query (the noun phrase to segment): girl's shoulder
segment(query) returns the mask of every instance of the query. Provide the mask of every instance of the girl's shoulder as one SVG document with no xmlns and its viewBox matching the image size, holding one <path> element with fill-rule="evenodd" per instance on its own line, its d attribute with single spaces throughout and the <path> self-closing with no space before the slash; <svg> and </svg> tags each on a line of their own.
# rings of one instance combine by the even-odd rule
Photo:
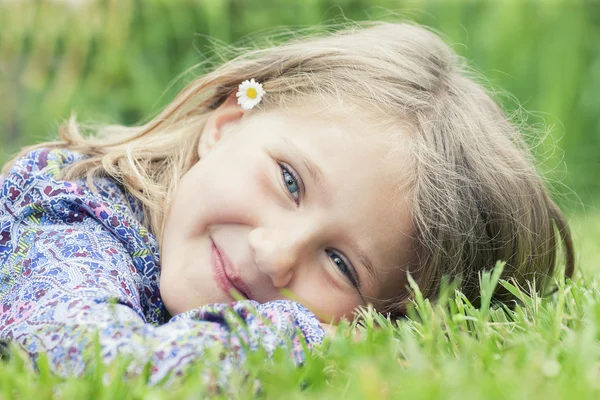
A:
<svg viewBox="0 0 600 400">
<path fill-rule="evenodd" d="M 84 158 L 84 155 L 65 149 L 38 148 L 27 153 L 15 161 L 11 168 L 3 179 L 2 183 L 4 187 L 9 192 L 1 194 L 11 199 L 16 198 L 16 193 L 29 186 L 34 182 L 46 178 L 57 178 L 61 169 L 65 166 Z"/>
<path fill-rule="evenodd" d="M 126 207 L 135 218 L 141 222 L 143 218 L 142 208 L 138 201 L 132 196 L 117 182 L 109 177 L 95 177 L 92 182 L 94 187 L 90 189 L 88 181 L 84 178 L 73 181 L 66 181 L 61 178 L 61 170 L 70 165 L 88 157 L 84 154 L 63 148 L 38 148 L 27 153 L 16 161 L 6 176 L 0 178 L 1 189 L 0 194 L 4 201 L 12 202 L 14 206 L 19 206 L 15 202 L 20 198 L 26 201 L 23 205 L 29 204 L 26 200 L 24 194 L 31 191 L 43 190 L 42 196 L 46 201 L 66 191 L 77 197 L 83 197 L 90 193 L 102 200 L 121 208 Z"/>
<path fill-rule="evenodd" d="M 44 171 L 55 176 L 62 167 L 85 158 L 83 154 L 63 148 L 38 148 L 27 153 L 15 162 L 8 175 L 17 174 L 21 174 L 26 171 L 30 173 L 34 173 Z"/>
<path fill-rule="evenodd" d="M 66 149 L 58 148 L 39 148 L 28 153 L 16 161 L 4 178 L 0 191 L 0 229 L 4 224 L 28 220 L 42 224 L 51 225 L 59 223 L 99 223 L 114 234 L 130 251 L 137 254 L 141 248 L 147 249 L 156 257 L 158 246 L 156 238 L 148 231 L 143 222 L 143 214 L 142 205 L 115 180 L 109 177 L 95 177 L 90 184 L 85 177 L 72 181 L 62 180 L 60 171 L 67 166 L 78 161 L 85 159 L 86 155 Z"/>
<path fill-rule="evenodd" d="M 86 155 L 62 148 L 40 148 L 31 151 L 16 161 L 4 178 L 0 191 L 0 235 L 23 223 L 43 229 L 56 229 L 60 226 L 67 230 L 76 225 L 90 230 L 103 229 L 108 231 L 123 244 L 136 263 L 140 262 L 140 270 L 146 270 L 158 262 L 158 241 L 143 225 L 142 205 L 115 180 L 108 177 L 95 177 L 91 183 L 92 187 L 85 177 L 71 181 L 62 179 L 60 171 L 69 165 L 86 158 Z"/>
<path fill-rule="evenodd" d="M 27 153 L 23 156 L 16 160 L 8 172 L 3 178 L 2 187 L 0 196 L 4 210 L 9 206 L 13 214 L 17 213 L 22 208 L 29 205 L 31 197 L 27 194 L 41 190 L 41 194 L 46 199 L 57 193 L 52 189 L 59 186 L 64 186 L 66 182 L 62 182 L 58 179 L 61 168 L 85 157 L 83 155 L 64 149 L 58 149 L 38 148 Z"/>
</svg>

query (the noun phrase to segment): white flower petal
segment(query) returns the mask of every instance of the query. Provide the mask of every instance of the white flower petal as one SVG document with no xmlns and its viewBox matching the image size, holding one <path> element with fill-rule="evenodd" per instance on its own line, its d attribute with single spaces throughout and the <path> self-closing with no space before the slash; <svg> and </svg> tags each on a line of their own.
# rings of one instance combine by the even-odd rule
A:
<svg viewBox="0 0 600 400">
<path fill-rule="evenodd" d="M 261 83 L 256 82 L 253 77 L 252 79 L 243 81 L 239 86 L 236 96 L 238 99 L 238 104 L 240 104 L 242 108 L 247 110 L 251 109 L 258 104 L 262 100 L 262 96 L 266 93 L 263 88 Z M 254 93 L 253 92 L 254 97 L 250 97 L 248 91 L 253 89 Z"/>
</svg>

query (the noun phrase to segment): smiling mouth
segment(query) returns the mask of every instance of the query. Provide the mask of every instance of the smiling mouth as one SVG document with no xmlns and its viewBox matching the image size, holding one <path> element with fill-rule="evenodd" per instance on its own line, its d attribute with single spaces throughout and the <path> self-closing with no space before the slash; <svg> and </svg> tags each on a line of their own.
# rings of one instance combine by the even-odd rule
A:
<svg viewBox="0 0 600 400">
<path fill-rule="evenodd" d="M 211 250 L 212 254 L 212 263 L 216 282 L 221 290 L 231 296 L 232 289 L 238 292 L 245 298 L 250 300 L 250 291 L 245 283 L 233 269 L 231 263 L 223 252 L 211 237 L 212 246 Z"/>
</svg>

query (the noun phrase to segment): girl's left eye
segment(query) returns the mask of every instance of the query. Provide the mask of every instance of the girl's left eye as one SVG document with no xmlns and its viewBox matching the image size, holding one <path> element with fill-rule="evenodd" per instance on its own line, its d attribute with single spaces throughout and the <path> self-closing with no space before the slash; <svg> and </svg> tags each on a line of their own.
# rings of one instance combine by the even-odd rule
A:
<svg viewBox="0 0 600 400">
<path fill-rule="evenodd" d="M 282 178 L 285 185 L 288 191 L 297 205 L 299 204 L 302 191 L 303 187 L 303 184 L 301 179 L 294 169 L 286 165 L 279 163 L 282 173 Z"/>
<path fill-rule="evenodd" d="M 350 282 L 354 287 L 359 288 L 360 286 L 355 276 L 355 271 L 353 267 L 339 254 L 336 251 L 329 250 L 325 251 L 339 270 Z"/>
</svg>

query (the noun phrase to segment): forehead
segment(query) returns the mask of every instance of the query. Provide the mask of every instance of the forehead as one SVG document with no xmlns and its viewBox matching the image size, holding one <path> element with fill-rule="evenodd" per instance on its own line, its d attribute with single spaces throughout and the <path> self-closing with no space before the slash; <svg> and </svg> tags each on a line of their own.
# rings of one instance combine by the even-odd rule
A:
<svg viewBox="0 0 600 400">
<path fill-rule="evenodd" d="M 378 117 L 360 110 L 354 109 L 329 108 L 317 107 L 321 102 L 314 105 L 302 106 L 286 109 L 272 110 L 246 116 L 247 122 L 260 127 L 260 131 L 268 135 L 292 138 L 296 141 L 309 144 L 313 147 L 320 147 L 333 145 L 351 151 L 361 150 L 365 154 L 379 153 L 378 155 L 385 154 L 389 158 L 403 149 L 408 150 L 406 139 L 410 130 L 409 125 L 402 119 L 393 120 Z M 399 145 L 401 141 L 405 141 L 404 145 Z M 405 155 L 400 157 L 406 159 Z"/>
</svg>

